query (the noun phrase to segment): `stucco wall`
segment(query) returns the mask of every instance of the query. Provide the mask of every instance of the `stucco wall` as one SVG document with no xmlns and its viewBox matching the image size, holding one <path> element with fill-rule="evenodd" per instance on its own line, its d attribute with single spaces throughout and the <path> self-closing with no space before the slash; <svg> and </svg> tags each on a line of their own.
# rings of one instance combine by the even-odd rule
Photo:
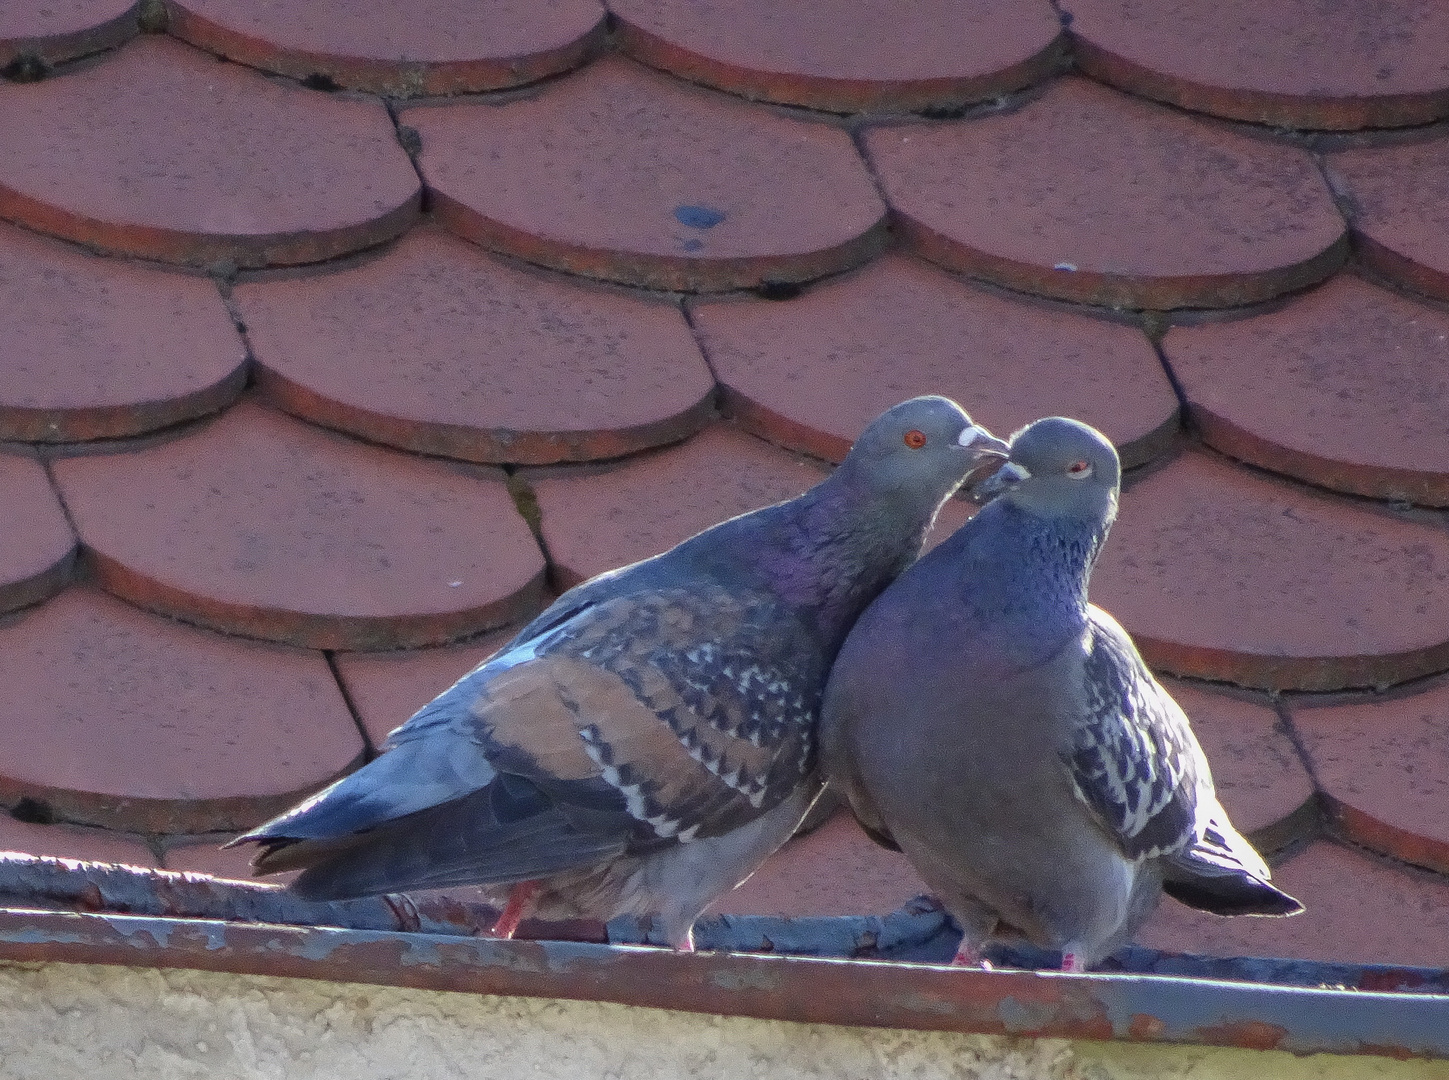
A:
<svg viewBox="0 0 1449 1080">
<path fill-rule="evenodd" d="M 0 964 L 0 1075 L 6 1080 L 170 1080 L 174 1078 L 274 1078 L 278 1080 L 484 1078 L 488 1080 L 684 1080 L 696 1077 L 845 1080 L 899 1077 L 914 1080 L 1256 1080 L 1449 1080 L 1449 1063 L 1399 1062 L 1375 1058 L 1308 1057 L 1200 1048 L 1147 1047 L 809 1025 L 667 1012 L 615 1005 L 418 991 L 275 978 L 57 964 Z"/>
</svg>

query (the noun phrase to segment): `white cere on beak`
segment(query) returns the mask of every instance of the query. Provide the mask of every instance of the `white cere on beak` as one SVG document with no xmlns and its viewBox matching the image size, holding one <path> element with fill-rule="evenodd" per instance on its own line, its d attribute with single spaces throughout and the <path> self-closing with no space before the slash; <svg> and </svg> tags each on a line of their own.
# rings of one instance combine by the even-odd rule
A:
<svg viewBox="0 0 1449 1080">
<path fill-rule="evenodd" d="M 965 428 L 958 437 L 958 445 L 975 450 L 999 453 L 1004 457 L 1007 452 L 1006 444 L 992 435 L 980 426 L 973 424 Z"/>
<path fill-rule="evenodd" d="M 1014 483 L 1019 483 L 1031 477 L 1030 471 L 1019 463 L 1007 461 L 997 473 L 997 478 Z"/>
</svg>

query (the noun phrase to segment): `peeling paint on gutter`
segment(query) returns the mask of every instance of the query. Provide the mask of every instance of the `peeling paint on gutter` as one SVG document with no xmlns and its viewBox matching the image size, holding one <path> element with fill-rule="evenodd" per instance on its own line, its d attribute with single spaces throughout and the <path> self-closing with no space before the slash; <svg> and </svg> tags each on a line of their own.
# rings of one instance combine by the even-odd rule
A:
<svg viewBox="0 0 1449 1080">
<path fill-rule="evenodd" d="M 0 910 L 0 960 L 122 965 L 270 975 L 489 994 L 588 1000 L 770 1019 L 925 1030 L 1153 1043 L 1175 1043 L 1399 1057 L 1449 1058 L 1449 995 L 1324 989 L 1137 974 L 1068 975 L 1055 972 L 973 971 L 926 964 L 722 952 L 684 955 L 657 948 L 573 942 L 505 941 L 451 935 L 9 908 Z"/>
</svg>

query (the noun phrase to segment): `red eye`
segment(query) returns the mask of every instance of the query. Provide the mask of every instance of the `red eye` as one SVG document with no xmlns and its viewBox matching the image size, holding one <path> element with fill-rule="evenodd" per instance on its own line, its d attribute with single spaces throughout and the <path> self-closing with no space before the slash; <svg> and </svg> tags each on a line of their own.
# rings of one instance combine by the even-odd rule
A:
<svg viewBox="0 0 1449 1080">
<path fill-rule="evenodd" d="M 919 449 L 923 447 L 927 444 L 928 438 L 925 433 L 917 429 L 911 429 L 904 434 L 903 441 L 908 448 L 915 449 Z"/>
<path fill-rule="evenodd" d="M 1079 460 L 1069 464 L 1066 470 L 1068 474 L 1076 478 L 1081 478 L 1089 474 L 1091 470 L 1091 466 L 1089 462 L 1084 460 Z"/>
</svg>

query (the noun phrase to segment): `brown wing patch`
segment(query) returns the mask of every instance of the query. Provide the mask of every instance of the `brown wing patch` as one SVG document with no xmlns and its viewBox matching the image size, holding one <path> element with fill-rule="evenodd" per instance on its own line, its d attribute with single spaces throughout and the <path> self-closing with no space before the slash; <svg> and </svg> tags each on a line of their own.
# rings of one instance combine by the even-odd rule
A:
<svg viewBox="0 0 1449 1080">
<path fill-rule="evenodd" d="M 720 589 L 710 595 L 677 590 L 608 602 L 592 610 L 541 655 L 500 673 L 483 688 L 471 709 L 489 741 L 507 758 L 526 762 L 550 778 L 566 781 L 600 780 L 620 793 L 630 816 L 660 836 L 714 835 L 741 825 L 774 806 L 796 787 L 811 756 L 815 698 L 808 701 L 792 688 L 792 679 L 762 656 L 783 643 L 773 638 L 793 632 L 775 613 L 752 610 Z"/>
</svg>

